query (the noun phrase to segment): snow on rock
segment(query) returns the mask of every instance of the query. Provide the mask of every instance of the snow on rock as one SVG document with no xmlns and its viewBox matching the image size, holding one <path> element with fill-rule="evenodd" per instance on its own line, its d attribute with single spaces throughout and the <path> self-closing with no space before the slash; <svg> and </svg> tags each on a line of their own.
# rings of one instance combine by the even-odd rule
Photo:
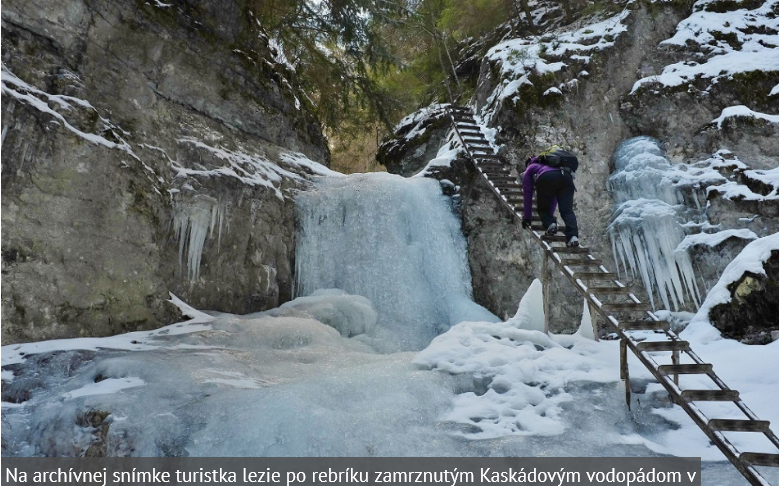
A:
<svg viewBox="0 0 783 488">
<path fill-rule="evenodd" d="M 684 339 L 695 342 L 706 342 L 720 339 L 720 332 L 709 323 L 709 312 L 715 305 L 731 302 L 731 293 L 728 286 L 740 279 L 745 272 L 753 273 L 766 276 L 763 266 L 764 262 L 770 258 L 772 250 L 779 250 L 779 233 L 757 239 L 746 246 L 743 250 L 725 269 L 718 282 L 710 291 L 689 325 L 681 335 Z"/>
<path fill-rule="evenodd" d="M 260 185 L 271 189 L 280 200 L 284 199 L 279 187 L 283 176 L 299 180 L 299 176 L 284 169 L 261 155 L 250 154 L 238 151 L 233 151 L 220 147 L 210 146 L 203 142 L 191 137 L 177 139 L 179 143 L 192 146 L 198 149 L 206 151 L 219 160 L 225 161 L 228 165 L 215 168 L 193 168 L 190 164 L 184 165 L 177 162 L 172 162 L 172 167 L 178 177 L 183 178 L 190 176 L 227 176 L 239 179 L 245 184 L 253 186 Z"/>
<path fill-rule="evenodd" d="M 743 105 L 738 106 L 735 106 L 724 108 L 720 116 L 712 121 L 720 129 L 725 121 L 730 118 L 744 118 L 764 120 L 774 124 L 779 124 L 779 115 L 769 115 L 754 111 Z"/>
<path fill-rule="evenodd" d="M 695 246 L 702 246 L 715 247 L 721 244 L 728 239 L 733 238 L 737 238 L 749 240 L 754 240 L 758 238 L 758 235 L 748 229 L 727 229 L 729 230 L 720 231 L 713 233 L 700 233 L 686 236 L 675 249 L 675 253 L 687 250 Z"/>
<path fill-rule="evenodd" d="M 486 119 L 506 98 L 516 102 L 518 92 L 523 85 L 533 85 L 532 77 L 561 71 L 573 66 L 577 67 L 586 75 L 584 68 L 589 62 L 592 53 L 614 46 L 619 35 L 627 31 L 627 27 L 623 22 L 630 13 L 625 10 L 609 18 L 597 21 L 570 31 L 564 31 L 540 37 L 536 36 L 507 40 L 489 49 L 485 57 L 486 61 L 497 66 L 501 80 L 481 111 L 482 118 Z M 562 88 L 551 87 L 545 94 L 562 94 Z"/>
<path fill-rule="evenodd" d="M 419 172 L 414 175 L 416 177 L 425 177 L 430 175 L 433 169 L 440 167 L 450 167 L 452 163 L 463 151 L 461 145 L 456 143 L 455 137 L 452 132 L 448 142 L 440 147 L 435 158 L 431 159 Z"/>
<path fill-rule="evenodd" d="M 327 176 L 342 176 L 342 173 L 332 170 L 322 164 L 312 160 L 303 154 L 299 153 L 283 152 L 279 156 L 281 161 L 296 168 L 306 170 L 306 171 L 316 175 Z"/>
<path fill-rule="evenodd" d="M 662 46 L 693 49 L 696 45 L 696 60 L 680 62 L 664 67 L 661 74 L 640 79 L 634 85 L 631 94 L 647 84 L 658 84 L 669 87 L 678 86 L 698 80 L 708 81 L 707 85 L 714 85 L 718 79 L 730 77 L 734 74 L 753 71 L 779 71 L 779 29 L 778 0 L 767 0 L 755 9 L 741 8 L 720 12 L 714 6 L 718 0 L 698 0 L 693 7 L 693 13 L 678 25 L 677 31 L 673 37 L 661 43 Z"/>
<path fill-rule="evenodd" d="M 426 131 L 426 127 L 433 118 L 442 116 L 446 111 L 450 104 L 432 104 L 416 111 L 403 118 L 391 132 L 395 134 L 402 133 L 400 137 L 405 141 L 413 139 L 421 135 Z"/>
<path fill-rule="evenodd" d="M 63 95 L 53 95 L 40 90 L 25 82 L 12 73 L 3 63 L 2 65 L 0 84 L 3 93 L 31 106 L 42 112 L 51 116 L 61 125 L 84 140 L 113 149 L 121 150 L 137 160 L 141 161 L 117 131 L 121 131 L 107 120 L 99 117 L 104 123 L 104 129 L 111 132 L 113 136 L 121 143 L 112 142 L 101 135 L 85 131 L 71 124 L 63 114 L 74 110 L 73 104 L 96 113 L 98 112 L 89 102 L 77 98 Z M 57 106 L 59 111 L 51 107 Z"/>
</svg>

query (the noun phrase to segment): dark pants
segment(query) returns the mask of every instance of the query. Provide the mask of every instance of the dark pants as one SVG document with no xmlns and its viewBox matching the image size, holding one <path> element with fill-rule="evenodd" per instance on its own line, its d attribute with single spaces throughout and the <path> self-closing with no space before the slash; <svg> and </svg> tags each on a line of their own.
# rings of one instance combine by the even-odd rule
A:
<svg viewBox="0 0 783 488">
<path fill-rule="evenodd" d="M 565 235 L 568 240 L 574 236 L 578 237 L 578 229 L 576 216 L 573 210 L 573 201 L 575 190 L 572 174 L 567 170 L 558 170 L 542 173 L 537 179 L 535 185 L 536 189 L 538 212 L 545 229 L 557 221 L 554 215 L 555 207 L 559 207 L 560 214 L 565 224 Z"/>
</svg>

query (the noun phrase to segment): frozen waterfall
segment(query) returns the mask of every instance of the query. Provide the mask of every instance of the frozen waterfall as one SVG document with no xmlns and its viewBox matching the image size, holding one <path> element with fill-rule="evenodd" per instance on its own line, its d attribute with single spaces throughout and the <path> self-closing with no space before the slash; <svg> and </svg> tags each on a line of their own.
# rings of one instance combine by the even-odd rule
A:
<svg viewBox="0 0 783 488">
<path fill-rule="evenodd" d="M 496 317 L 471 301 L 471 284 L 465 240 L 457 216 L 451 211 L 450 198 L 443 196 L 438 181 L 427 178 L 404 178 L 383 173 L 323 178 L 318 180 L 313 191 L 303 192 L 297 200 L 300 223 L 297 242 L 296 263 L 297 296 L 305 296 L 324 289 L 338 289 L 368 298 L 378 310 L 379 325 L 368 341 L 382 351 L 422 349 L 437 335 L 463 320 L 498 321 Z"/>
<path fill-rule="evenodd" d="M 679 186 L 672 175 L 676 173 L 656 140 L 649 137 L 637 137 L 621 142 L 614 155 L 615 170 L 608 180 L 608 187 L 615 199 L 615 211 L 613 220 L 608 229 L 617 268 L 641 279 L 654 306 L 656 292 L 666 310 L 677 309 L 690 299 L 698 304 L 699 296 L 696 281 L 690 258 L 686 251 L 677 247 L 686 235 L 681 224 L 687 222 L 688 205 L 698 207 L 698 197 L 691 186 Z"/>
</svg>

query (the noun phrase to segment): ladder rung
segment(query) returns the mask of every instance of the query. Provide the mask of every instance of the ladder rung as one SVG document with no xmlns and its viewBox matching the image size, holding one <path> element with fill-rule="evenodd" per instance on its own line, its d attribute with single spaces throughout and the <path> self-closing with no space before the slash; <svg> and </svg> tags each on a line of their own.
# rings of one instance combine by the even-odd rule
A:
<svg viewBox="0 0 783 488">
<path fill-rule="evenodd" d="M 682 364 L 662 365 L 658 367 L 658 372 L 663 375 L 686 374 L 708 374 L 712 372 L 712 364 L 704 363 L 699 363 L 697 364 Z"/>
<path fill-rule="evenodd" d="M 602 264 L 601 260 L 593 259 L 561 259 L 561 263 L 564 265 L 588 266 L 594 265 L 597 266 Z M 615 288 L 606 288 L 612 290 Z"/>
<path fill-rule="evenodd" d="M 708 428 L 718 431 L 752 432 L 763 432 L 770 428 L 770 421 L 758 420 L 732 419 L 711 419 L 708 423 Z"/>
<path fill-rule="evenodd" d="M 501 168 L 510 169 L 510 165 L 507 164 L 502 162 L 490 161 L 482 161 L 479 165 L 479 166 L 484 167 L 491 168 L 489 167 L 496 168 Z"/>
<path fill-rule="evenodd" d="M 573 276 L 578 279 L 594 279 L 613 280 L 617 280 L 617 275 L 614 273 L 592 272 L 575 272 Z M 559 249 L 555 252 L 570 252 L 565 250 L 561 251 Z M 568 249 L 579 249 L 577 248 L 565 248 Z"/>
<path fill-rule="evenodd" d="M 476 157 L 474 158 L 478 160 L 487 159 L 499 160 L 503 159 L 499 156 L 495 154 L 482 154 L 474 156 Z"/>
<path fill-rule="evenodd" d="M 628 293 L 628 288 L 619 286 L 615 286 L 613 287 L 591 287 L 587 289 L 587 293 L 592 294 L 623 294 Z"/>
<path fill-rule="evenodd" d="M 604 303 L 602 306 L 603 309 L 607 311 L 646 311 L 651 309 L 650 305 L 646 303 L 626 302 L 628 303 Z"/>
<path fill-rule="evenodd" d="M 553 252 L 561 254 L 590 254 L 590 249 L 583 247 L 556 247 L 552 247 Z M 615 277 L 611 279 L 616 279 Z"/>
<path fill-rule="evenodd" d="M 540 222 L 540 217 L 536 216 L 538 215 L 533 214 L 531 217 L 531 221 L 534 222 Z M 519 214 L 521 219 L 522 214 L 522 210 L 515 210 L 515 213 Z M 534 229 L 532 230 L 536 230 L 534 227 L 536 226 L 532 226 L 530 227 Z M 543 230 L 543 226 L 542 225 L 540 230 Z"/>
<path fill-rule="evenodd" d="M 551 242 L 566 242 L 566 236 L 562 235 L 545 235 L 541 236 L 542 241 Z"/>
<path fill-rule="evenodd" d="M 739 401 L 739 392 L 735 390 L 684 390 L 681 392 L 681 396 L 686 402 L 701 401 Z"/>
<path fill-rule="evenodd" d="M 670 330 L 670 324 L 665 321 L 654 321 L 640 320 L 638 321 L 627 321 L 618 323 L 621 330 Z"/>
<path fill-rule="evenodd" d="M 637 349 L 644 351 L 677 351 L 688 350 L 690 347 L 689 342 L 685 341 L 677 341 L 671 340 L 669 341 L 644 341 L 636 344 Z"/>
<path fill-rule="evenodd" d="M 773 467 L 779 467 L 779 455 L 777 454 L 746 452 L 739 455 L 739 461 L 747 465 L 751 465 Z"/>
<path fill-rule="evenodd" d="M 522 194 L 522 189 L 516 185 L 500 184 L 498 185 L 494 185 L 498 188 L 502 190 L 507 193 L 513 193 Z"/>
<path fill-rule="evenodd" d="M 491 174 L 487 174 L 487 176 L 494 180 L 503 181 L 509 181 L 516 182 L 517 178 L 516 177 L 511 175 Z"/>
</svg>

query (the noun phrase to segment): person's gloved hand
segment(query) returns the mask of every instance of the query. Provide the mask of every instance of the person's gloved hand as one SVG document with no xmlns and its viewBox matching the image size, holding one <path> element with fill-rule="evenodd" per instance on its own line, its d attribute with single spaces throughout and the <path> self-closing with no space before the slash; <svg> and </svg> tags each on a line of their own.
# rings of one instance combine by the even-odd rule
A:
<svg viewBox="0 0 783 488">
<path fill-rule="evenodd" d="M 527 229 L 531 227 L 532 223 L 533 222 L 529 219 L 523 219 L 522 224 L 523 229 Z"/>
</svg>

